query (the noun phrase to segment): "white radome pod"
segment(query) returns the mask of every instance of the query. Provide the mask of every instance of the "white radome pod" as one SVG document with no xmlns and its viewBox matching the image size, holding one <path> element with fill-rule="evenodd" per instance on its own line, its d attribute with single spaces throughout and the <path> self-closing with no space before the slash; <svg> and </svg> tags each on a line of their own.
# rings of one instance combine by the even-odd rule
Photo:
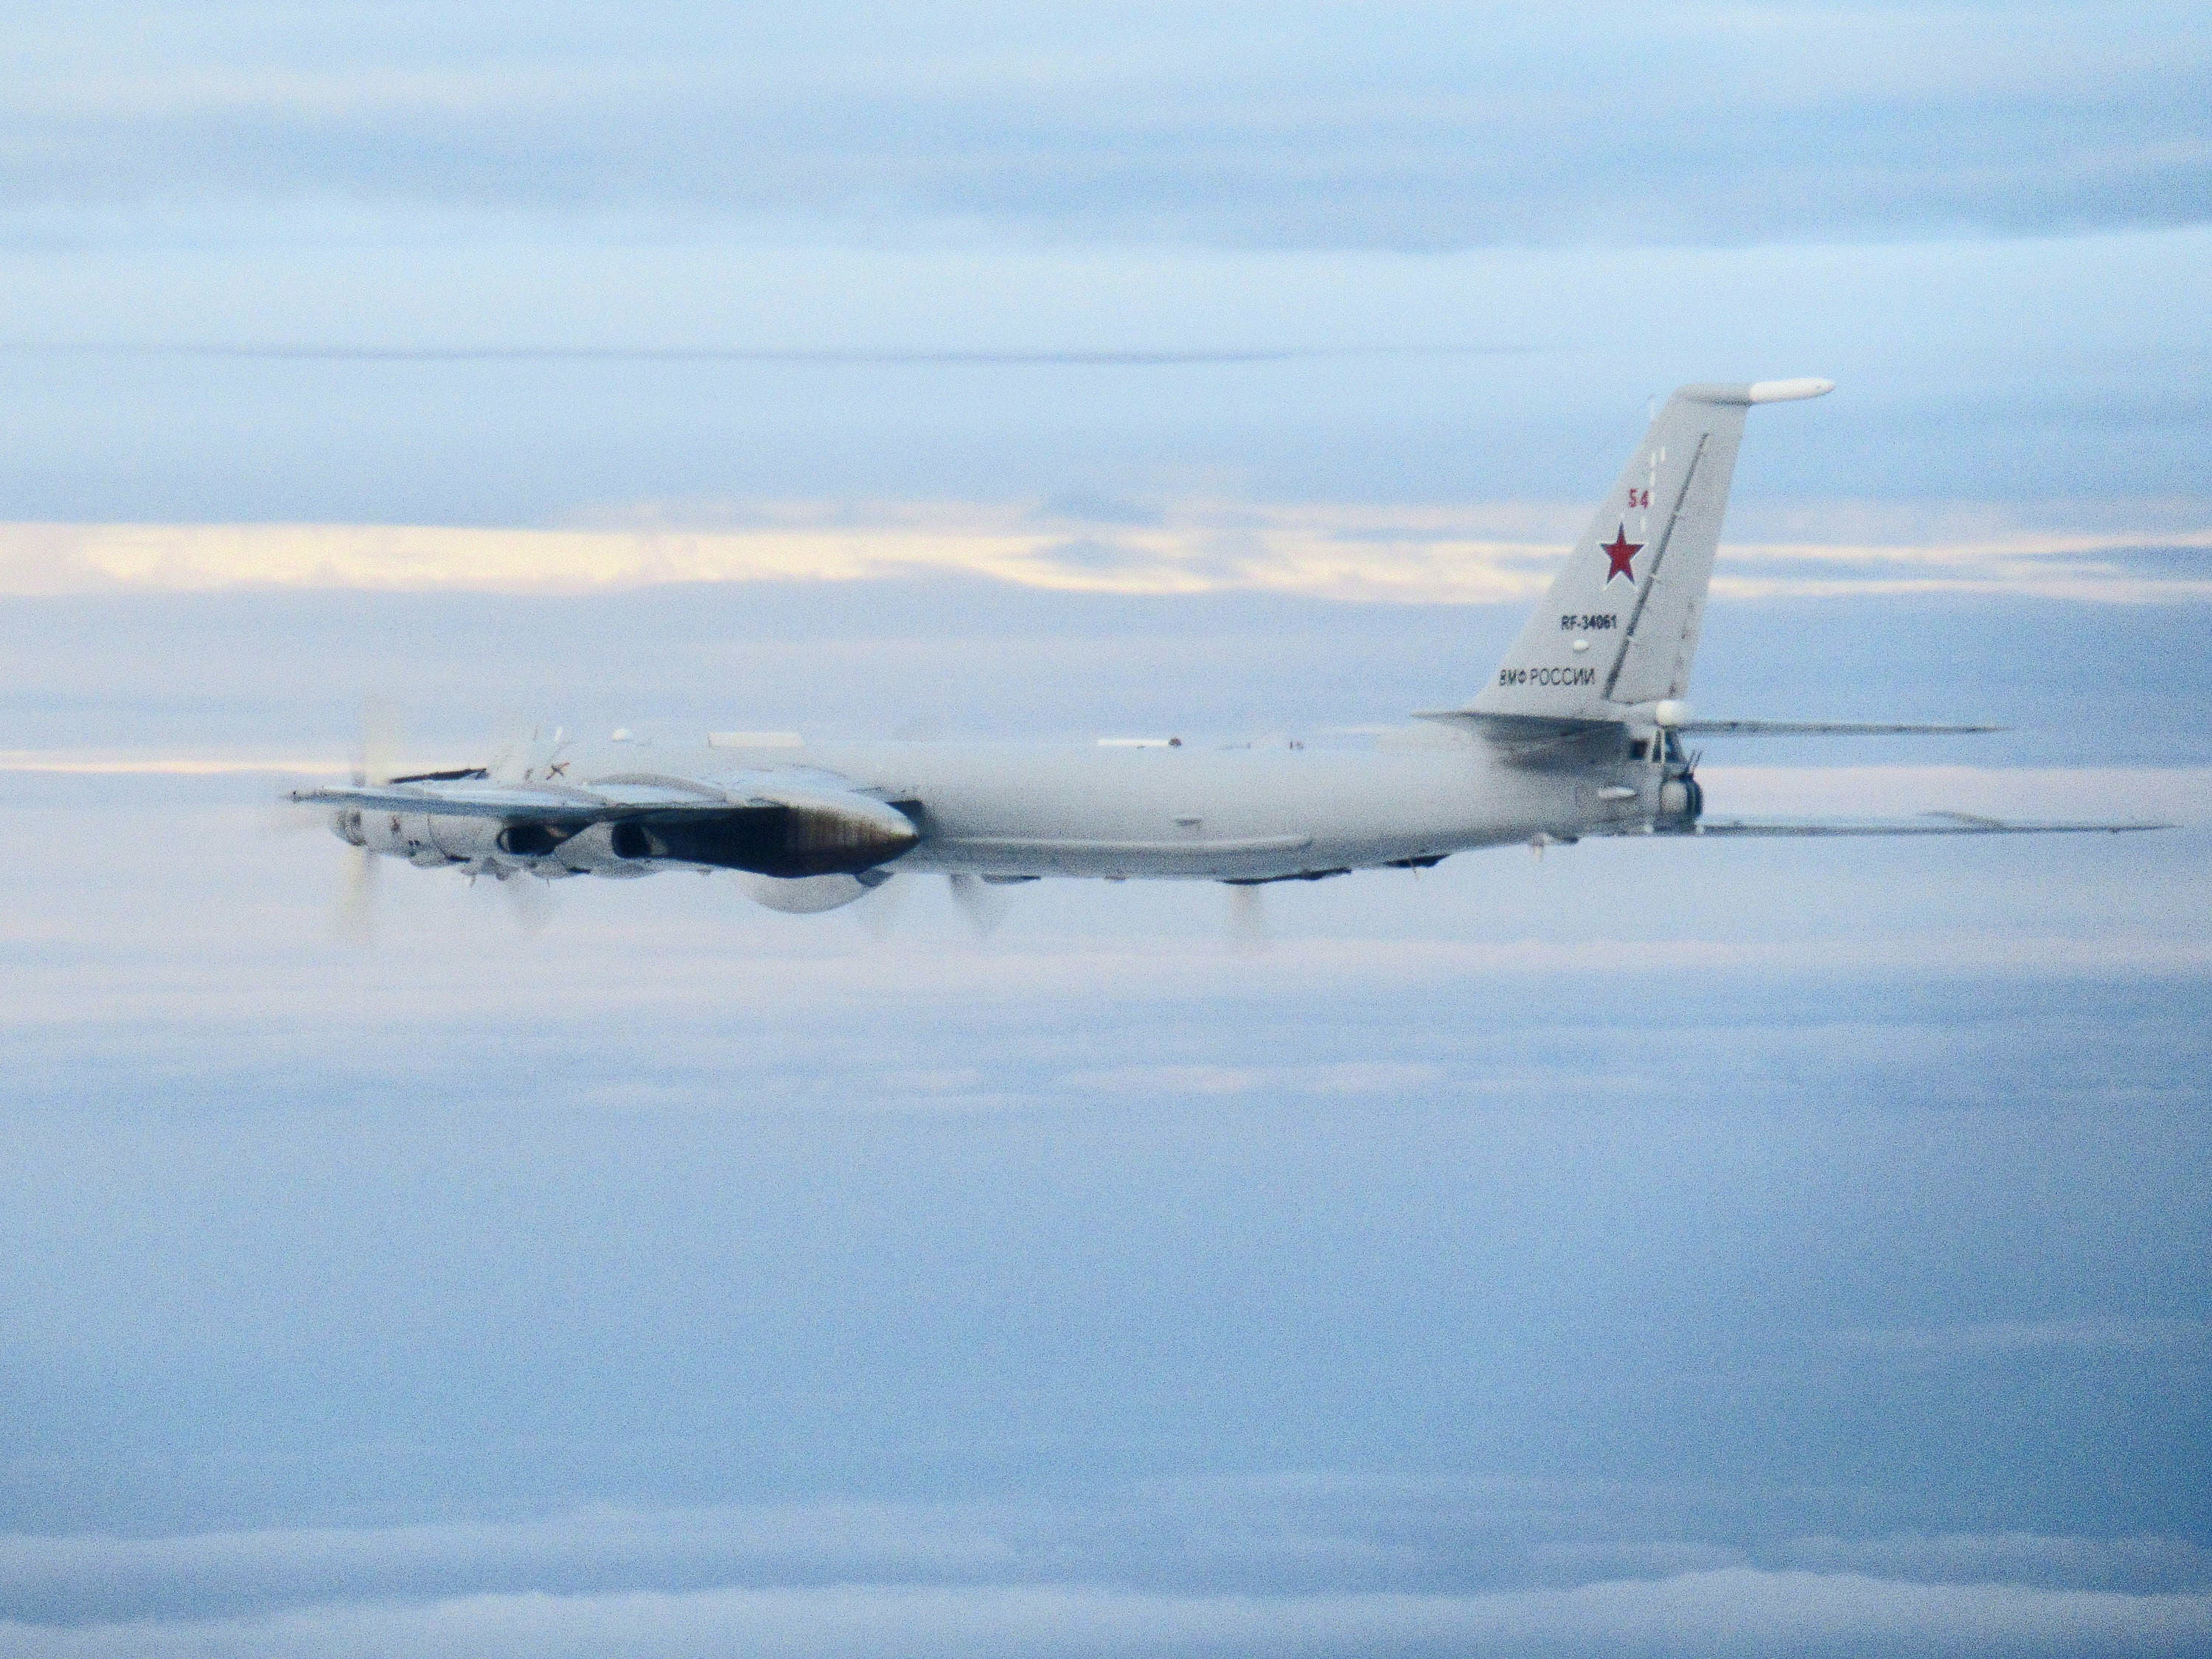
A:
<svg viewBox="0 0 2212 1659">
<path fill-rule="evenodd" d="M 1823 396 L 1834 390 L 1835 382 L 1826 378 L 1803 377 L 1752 383 L 1746 389 L 1746 401 L 1752 404 L 1759 404 L 1808 399 Z"/>
<path fill-rule="evenodd" d="M 737 879 L 748 897 L 767 908 L 790 914 L 812 914 L 830 910 L 857 901 L 872 890 L 869 884 L 849 874 L 833 874 L 793 878 L 782 878 L 742 872 Z"/>
<path fill-rule="evenodd" d="M 1692 711 L 1690 703 L 1681 700 L 1668 699 L 1658 702 L 1653 708 L 1652 718 L 1656 725 L 1662 728 L 1674 728 L 1686 723 L 1692 718 Z"/>
</svg>

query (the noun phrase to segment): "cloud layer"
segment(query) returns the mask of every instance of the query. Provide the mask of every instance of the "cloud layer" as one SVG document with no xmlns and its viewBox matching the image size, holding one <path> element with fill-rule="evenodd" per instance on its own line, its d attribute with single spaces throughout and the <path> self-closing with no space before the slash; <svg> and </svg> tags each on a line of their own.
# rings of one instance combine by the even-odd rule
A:
<svg viewBox="0 0 2212 1659">
<path fill-rule="evenodd" d="M 0 200 L 22 210 L 302 198 L 793 220 L 876 235 L 888 221 L 1269 246 L 1431 249 L 1504 243 L 1821 240 L 1972 230 L 2014 233 L 2198 222 L 2212 204 L 2212 163 L 2197 118 L 2208 96 L 2208 38 L 2196 7 L 2133 7 L 2121 27 L 2105 7 L 1594 6 L 1564 10 L 1442 5 L 1014 9 L 986 2 L 916 8 L 893 21 L 874 8 L 811 7 L 805 21 L 639 8 L 619 27 L 587 6 L 445 12 L 318 8 L 231 17 L 148 3 L 15 29 L 27 70 L 0 121 Z"/>
<path fill-rule="evenodd" d="M 666 584 L 972 576 L 1064 592 L 1166 596 L 1237 592 L 1419 603 L 1534 602 L 1551 580 L 1564 545 L 1486 537 L 1486 520 L 1571 520 L 1574 508 L 1433 509 L 1188 504 L 1085 523 L 1102 506 L 1066 510 L 943 504 L 862 507 L 787 502 L 751 514 L 772 521 L 740 529 L 504 530 L 346 525 L 0 525 L 0 592 L 12 595 L 317 588 L 416 592 L 567 593 Z M 1939 593 L 2166 605 L 2212 599 L 2212 532 L 2176 533 L 2021 534 L 1948 544 L 1740 544 L 1729 549 L 1713 589 L 1722 598 L 1790 599 Z"/>
<path fill-rule="evenodd" d="M 1938 1656 L 1968 1651 L 2002 1659 L 2084 1655 L 2166 1656 L 2203 1652 L 2212 1644 L 2212 1596 L 1900 1585 L 1862 1577 L 1730 1570 L 1663 1580 L 1466 1597 L 1382 1595 L 1277 1599 L 1152 1595 L 1080 1589 L 927 1589 L 875 1587 L 599 1596 L 486 1595 L 412 1607 L 336 1607 L 244 1620 L 57 1629 L 0 1624 L 12 1650 L 29 1659 L 189 1655 L 211 1659 L 371 1659 L 393 1652 L 446 1654 L 462 1659 L 586 1659 L 586 1656 L 763 1656 L 763 1659 L 862 1659 L 883 1654 L 1105 1659 L 1108 1656 L 1373 1655 L 1415 1659 L 1481 1650 L 1517 1656 L 1796 1653 L 1831 1659 L 1864 1655 Z"/>
<path fill-rule="evenodd" d="M 0 1481 L 0 1643 L 32 1656 L 579 1652 L 2197 1652 L 2208 1643 L 2200 1446 L 2204 1360 L 2201 837 L 2025 848 L 1582 847 L 1278 895 L 1273 950 L 1232 953 L 1209 894 L 1069 884 L 1034 890 L 988 949 L 968 941 L 942 892 L 919 891 L 889 933 L 746 909 L 726 883 L 579 884 L 546 933 L 515 936 L 484 894 L 398 869 L 376 951 L 334 949 L 319 925 L 340 849 L 325 836 L 266 840 L 250 777 L 0 770 L 0 979 L 10 1054 L 0 1275 L 13 1429 Z M 2201 798 L 2201 773 L 1746 775 L 1713 769 L 1717 795 L 1818 792 L 1878 807 L 1886 791 Z"/>
</svg>

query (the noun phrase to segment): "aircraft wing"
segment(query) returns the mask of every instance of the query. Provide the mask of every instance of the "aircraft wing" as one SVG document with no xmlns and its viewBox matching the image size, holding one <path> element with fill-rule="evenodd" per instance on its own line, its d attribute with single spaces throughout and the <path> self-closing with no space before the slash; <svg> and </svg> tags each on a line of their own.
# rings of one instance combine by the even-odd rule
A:
<svg viewBox="0 0 2212 1659">
<path fill-rule="evenodd" d="M 716 791 L 605 786 L 571 788 L 557 785 L 520 785 L 396 782 L 315 787 L 289 792 L 287 799 L 298 804 L 352 806 L 379 811 L 490 818 L 507 823 L 536 823 L 581 825 L 647 811 L 727 811 L 747 803 Z"/>
<path fill-rule="evenodd" d="M 544 779 L 501 780 L 483 769 L 295 790 L 289 797 L 296 804 L 353 809 L 353 822 L 333 824 L 354 844 L 412 857 L 422 846 L 404 835 L 403 817 L 488 821 L 501 827 L 430 848 L 450 863 L 498 855 L 523 860 L 554 855 L 573 870 L 671 863 L 782 878 L 859 873 L 897 858 L 921 840 L 916 823 L 899 807 L 836 774 L 796 767 L 718 775 L 708 780 L 645 773 L 596 777 L 579 782 Z M 569 861 L 579 848 L 584 866 Z"/>
<path fill-rule="evenodd" d="M 2008 820 L 1957 812 L 1932 812 L 1909 818 L 1771 819 L 1703 818 L 1682 830 L 1660 832 L 1700 836 L 1806 836 L 2068 833 L 2125 833 L 2172 828 L 2170 824 L 2146 822 L 2111 822 Z"/>
<path fill-rule="evenodd" d="M 592 780 L 587 785 L 556 782 L 501 783 L 479 773 L 313 787 L 289 792 L 287 799 L 297 804 L 351 806 L 380 811 L 483 817 L 510 823 L 527 823 L 574 827 L 646 814 L 731 813 L 735 811 L 791 806 L 845 808 L 872 817 L 890 811 L 879 798 L 859 789 L 845 776 L 805 769 L 749 773 L 706 782 L 651 773 Z"/>
</svg>

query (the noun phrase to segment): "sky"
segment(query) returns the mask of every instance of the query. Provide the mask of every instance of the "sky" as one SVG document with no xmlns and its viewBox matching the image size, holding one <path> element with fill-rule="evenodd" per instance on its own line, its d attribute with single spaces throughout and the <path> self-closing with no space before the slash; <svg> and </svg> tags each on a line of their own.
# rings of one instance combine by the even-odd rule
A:
<svg viewBox="0 0 2212 1659">
<path fill-rule="evenodd" d="M 2201 6 L 77 6 L 0 27 L 0 1649 L 28 1656 L 1012 1656 L 2212 1653 L 2207 1050 L 2212 403 L 2212 14 Z M 1826 374 L 1832 397 L 1753 414 L 1692 694 L 1711 715 L 2000 722 L 1986 738 L 1714 743 L 1699 771 L 1716 812 L 2117 814 L 2180 826 L 2140 838 L 1516 848 L 1271 893 L 1258 939 L 1210 886 L 1041 883 L 978 939 L 938 885 L 907 880 L 848 915 L 772 915 L 721 878 L 562 884 L 547 917 L 395 865 L 368 946 L 335 928 L 343 849 L 272 806 L 286 781 L 342 768 L 368 695 L 398 702 L 425 763 L 467 762 L 510 716 L 673 738 L 729 727 L 1079 741 L 1132 732 L 1342 743 L 1483 684 L 1648 414 L 1678 382 Z"/>
</svg>

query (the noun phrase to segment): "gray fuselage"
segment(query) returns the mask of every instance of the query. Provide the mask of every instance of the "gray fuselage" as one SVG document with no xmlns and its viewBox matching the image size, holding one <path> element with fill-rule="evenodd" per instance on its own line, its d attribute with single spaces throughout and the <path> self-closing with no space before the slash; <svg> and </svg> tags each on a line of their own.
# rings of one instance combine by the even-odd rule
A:
<svg viewBox="0 0 2212 1659">
<path fill-rule="evenodd" d="M 662 774 L 709 783 L 763 766 L 820 768 L 914 812 L 922 838 L 893 868 L 989 875 L 1261 880 L 1416 862 L 1485 846 L 1643 830 L 1654 819 L 1662 769 L 1631 755 L 1625 727 L 1612 764 L 1581 752 L 1571 765 L 1534 764 L 1445 724 L 1389 732 L 1367 749 L 1304 747 L 1293 744 L 1128 746 L 957 742 L 813 743 L 771 748 L 609 744 L 570 753 L 568 775 L 588 787 L 595 776 Z"/>
</svg>

